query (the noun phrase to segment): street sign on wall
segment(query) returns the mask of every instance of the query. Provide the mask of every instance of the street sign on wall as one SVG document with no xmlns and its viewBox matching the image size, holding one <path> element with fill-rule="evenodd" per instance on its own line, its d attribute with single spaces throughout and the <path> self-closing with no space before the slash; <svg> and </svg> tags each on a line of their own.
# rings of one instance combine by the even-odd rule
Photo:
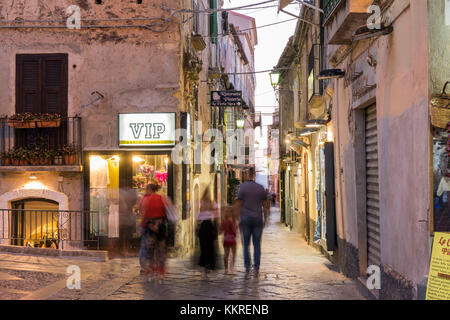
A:
<svg viewBox="0 0 450 320">
<path fill-rule="evenodd" d="M 211 106 L 216 107 L 241 107 L 242 105 L 242 91 L 211 91 Z"/>
<path fill-rule="evenodd" d="M 171 146 L 175 145 L 176 115 L 175 113 L 128 113 L 126 114 L 119 114 L 119 146 Z"/>
</svg>

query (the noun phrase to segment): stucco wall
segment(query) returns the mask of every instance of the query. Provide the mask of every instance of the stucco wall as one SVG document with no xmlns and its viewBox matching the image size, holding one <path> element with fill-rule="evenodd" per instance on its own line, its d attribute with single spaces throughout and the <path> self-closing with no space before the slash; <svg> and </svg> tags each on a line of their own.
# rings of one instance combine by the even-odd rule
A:
<svg viewBox="0 0 450 320">
<path fill-rule="evenodd" d="M 357 188 L 358 171 L 362 164 L 356 161 L 359 157 L 355 132 L 363 135 L 363 130 L 357 120 L 358 112 L 376 100 L 377 107 L 380 217 L 381 263 L 392 268 L 407 279 L 419 283 L 426 274 L 429 255 L 429 221 L 429 124 L 427 107 L 428 103 L 428 58 L 427 5 L 425 1 L 405 1 L 397 1 L 390 17 L 394 20 L 394 32 L 390 35 L 372 39 L 373 44 L 361 40 L 346 58 L 341 61 L 338 67 L 349 72 L 364 72 L 360 78 L 367 87 L 375 83 L 377 87 L 358 97 L 353 97 L 352 88 L 359 79 L 347 87 L 344 80 L 336 80 L 333 115 L 336 148 L 335 157 L 338 168 L 337 177 L 337 216 L 343 218 L 341 223 L 337 219 L 338 235 L 344 235 L 347 242 L 358 248 L 358 219 L 361 209 L 358 205 L 361 195 Z M 370 67 L 365 60 L 369 53 L 377 60 L 376 68 Z M 357 67 L 354 71 L 349 68 L 352 63 Z"/>
<path fill-rule="evenodd" d="M 2 102 L 2 113 L 11 114 L 15 111 L 15 66 L 16 54 L 43 53 L 67 53 L 69 57 L 68 71 L 69 77 L 69 116 L 80 114 L 83 119 L 83 145 L 85 149 L 104 149 L 117 148 L 117 113 L 122 112 L 140 112 L 177 111 L 179 102 L 175 95 L 179 88 L 180 71 L 179 32 L 176 24 L 172 23 L 168 31 L 160 34 L 148 30 L 135 28 L 78 30 L 60 29 L 1 29 L 0 34 L 2 45 L 0 52 L 0 60 L 9 62 L 1 66 L 0 82 L 10 84 L 1 88 L 0 95 Z M 95 5 L 93 1 L 77 1 L 82 6 L 81 15 L 82 19 L 95 18 L 149 16 L 160 16 L 166 13 L 160 9 L 156 9 L 146 5 L 139 6 L 133 1 L 113 2 L 115 4 Z M 24 1 L 14 1 L 15 5 L 1 8 L 1 17 L 12 20 L 18 17 L 25 19 L 61 19 L 72 1 L 30 1 L 23 7 Z M 98 91 L 106 97 L 103 101 L 85 108 L 81 108 L 96 97 L 90 95 L 94 91 Z M 111 24 L 111 22 L 97 22 L 97 24 Z M 167 5 L 176 6 L 176 0 Z"/>
<path fill-rule="evenodd" d="M 426 275 L 429 256 L 429 205 L 430 201 L 429 182 L 430 159 L 428 105 L 428 32 L 427 3 L 423 1 L 411 1 L 410 7 L 395 21 L 392 35 L 380 38 L 378 43 L 377 54 L 378 65 L 377 70 L 377 108 L 379 145 L 380 191 L 380 204 L 381 254 L 382 264 L 390 266 L 399 273 L 417 283 Z"/>
</svg>

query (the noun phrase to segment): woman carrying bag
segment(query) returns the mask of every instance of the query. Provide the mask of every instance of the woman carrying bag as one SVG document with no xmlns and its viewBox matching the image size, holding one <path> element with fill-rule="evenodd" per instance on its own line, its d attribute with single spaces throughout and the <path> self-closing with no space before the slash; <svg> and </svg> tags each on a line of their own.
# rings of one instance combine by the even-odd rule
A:
<svg viewBox="0 0 450 320">
<path fill-rule="evenodd" d="M 147 275 L 148 282 L 154 279 L 161 282 L 165 275 L 165 264 L 167 256 L 167 246 L 168 234 L 167 225 L 169 221 L 172 223 L 176 222 L 178 216 L 174 207 L 170 200 L 162 195 L 158 194 L 160 187 L 158 183 L 152 182 L 147 187 L 146 194 L 142 199 L 140 205 L 140 209 L 142 216 L 142 221 L 141 225 L 142 231 L 141 253 L 140 258 L 141 268 L 141 272 Z"/>
</svg>

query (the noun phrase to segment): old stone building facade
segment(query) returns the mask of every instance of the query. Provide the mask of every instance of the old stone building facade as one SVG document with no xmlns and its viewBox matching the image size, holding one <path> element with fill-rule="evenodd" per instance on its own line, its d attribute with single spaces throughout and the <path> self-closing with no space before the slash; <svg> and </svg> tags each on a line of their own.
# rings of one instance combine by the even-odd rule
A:
<svg viewBox="0 0 450 320">
<path fill-rule="evenodd" d="M 205 80 L 211 60 L 211 41 L 205 39 L 204 48 L 196 50 L 191 39 L 195 28 L 202 28 L 202 35 L 207 37 L 210 14 L 204 12 L 195 26 L 192 19 L 193 1 L 93 1 L 10 1 L 0 4 L 1 32 L 1 80 L 5 85 L 0 89 L 2 122 L 2 158 L 0 192 L 2 207 L 2 243 L 10 244 L 13 238 L 20 238 L 15 244 L 39 246 L 54 242 L 67 248 L 82 248 L 93 245 L 83 240 L 93 240 L 94 246 L 105 248 L 115 245 L 124 234 L 130 234 L 137 242 L 136 209 L 131 210 L 124 201 L 123 190 L 134 189 L 140 196 L 148 179 L 157 178 L 163 185 L 163 192 L 171 196 L 182 217 L 172 231 L 172 246 L 177 253 L 187 252 L 193 243 L 194 204 L 213 176 L 208 167 L 194 172 L 192 162 L 185 167 L 171 161 L 171 151 L 178 138 L 173 134 L 176 128 L 186 128 L 193 135 L 193 122 L 201 119 L 204 131 L 209 128 L 211 122 L 208 103 L 209 87 Z M 10 124 L 11 116 L 25 112 L 37 114 L 56 113 L 61 115 L 59 128 L 20 128 Z M 152 144 L 144 144 L 138 135 L 128 142 L 125 131 L 130 128 L 143 135 L 146 128 L 146 138 L 153 136 Z M 41 222 L 30 222 L 30 211 L 21 217 L 14 210 L 41 210 Z M 169 138 L 156 139 L 158 127 L 169 131 Z M 67 26 L 67 19 L 76 24 L 80 17 L 80 28 Z M 142 119 L 143 127 L 132 127 L 136 119 Z M 42 163 L 35 163 L 32 158 L 43 158 Z M 203 0 L 202 7 L 209 8 L 210 4 Z M 12 159 L 21 158 L 23 162 L 13 163 Z M 42 222 L 50 217 L 53 222 Z"/>
</svg>

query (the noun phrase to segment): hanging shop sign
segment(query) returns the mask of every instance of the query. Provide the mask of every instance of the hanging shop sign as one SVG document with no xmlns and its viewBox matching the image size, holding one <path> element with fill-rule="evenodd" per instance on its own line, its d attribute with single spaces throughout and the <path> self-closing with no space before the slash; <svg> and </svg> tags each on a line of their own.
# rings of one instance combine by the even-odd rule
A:
<svg viewBox="0 0 450 320">
<path fill-rule="evenodd" d="M 241 107 L 242 105 L 242 91 L 211 91 L 211 106 L 216 107 Z"/>
<path fill-rule="evenodd" d="M 450 300 L 450 233 L 435 232 L 433 246 L 428 278 L 426 300 Z"/>
<path fill-rule="evenodd" d="M 127 113 L 125 114 L 119 114 L 119 146 L 171 146 L 175 146 L 176 114 L 174 113 Z"/>
</svg>

